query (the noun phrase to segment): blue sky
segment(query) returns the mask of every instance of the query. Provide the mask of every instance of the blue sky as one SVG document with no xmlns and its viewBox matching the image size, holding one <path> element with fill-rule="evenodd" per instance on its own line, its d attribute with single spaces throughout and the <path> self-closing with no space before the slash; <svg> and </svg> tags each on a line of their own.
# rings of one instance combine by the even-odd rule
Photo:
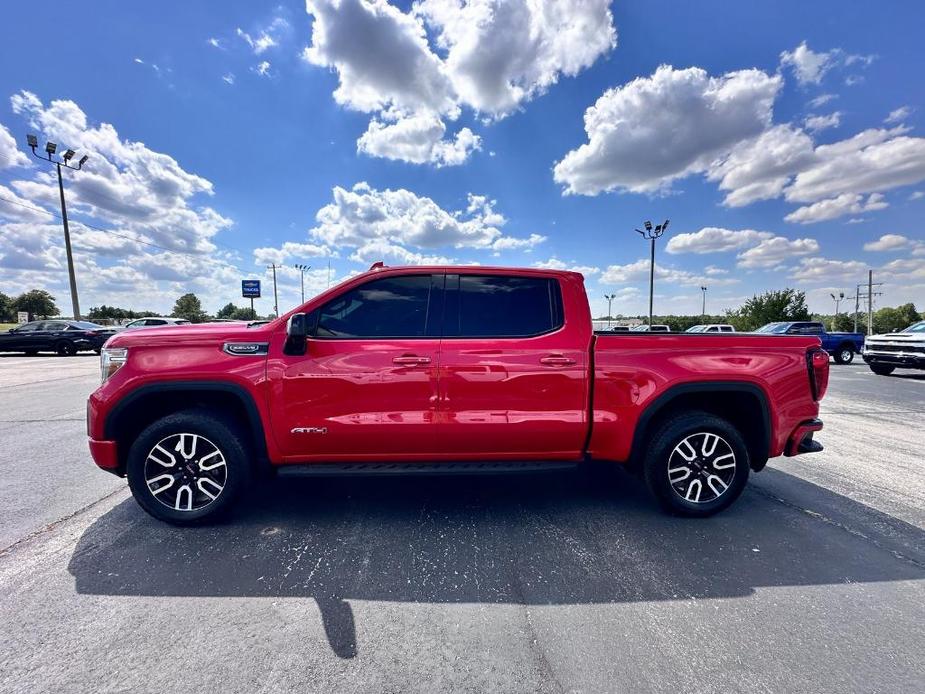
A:
<svg viewBox="0 0 925 694">
<path fill-rule="evenodd" d="M 240 278 L 265 277 L 267 263 L 280 262 L 281 309 L 294 305 L 299 291 L 294 263 L 309 263 L 308 294 L 336 281 L 380 258 L 391 264 L 435 261 L 580 268 L 598 313 L 610 291 L 618 295 L 613 311 L 631 314 L 645 310 L 648 250 L 633 230 L 645 220 L 673 220 L 659 246 L 656 312 L 700 312 L 700 285 L 708 285 L 708 310 L 719 312 L 758 291 L 791 285 L 808 291 L 812 309 L 831 311 L 830 291 L 851 291 L 871 267 L 883 285 L 882 305 L 925 301 L 925 141 L 922 137 L 925 6 L 912 2 L 876 6 L 859 2 L 619 2 L 564 0 L 556 3 L 425 0 L 415 4 L 365 0 L 312 0 L 279 4 L 217 3 L 7 3 L 0 33 L 0 292 L 12 294 L 34 287 L 48 288 L 68 307 L 66 271 L 54 181 L 24 146 L 27 131 L 91 155 L 86 170 L 67 177 L 82 308 L 102 303 L 167 311 L 181 292 L 196 291 L 209 311 L 240 298 Z"/>
</svg>

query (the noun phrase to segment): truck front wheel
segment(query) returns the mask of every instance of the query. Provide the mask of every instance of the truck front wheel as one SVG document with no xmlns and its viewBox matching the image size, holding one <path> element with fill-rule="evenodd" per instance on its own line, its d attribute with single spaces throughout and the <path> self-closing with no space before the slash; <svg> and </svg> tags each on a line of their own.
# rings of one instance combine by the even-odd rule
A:
<svg viewBox="0 0 925 694">
<path fill-rule="evenodd" d="M 888 376 L 894 371 L 895 367 L 889 365 L 877 364 L 870 364 L 869 366 L 871 371 L 875 374 L 884 376 Z"/>
<path fill-rule="evenodd" d="M 728 507 L 741 495 L 749 475 L 749 460 L 747 447 L 739 431 L 727 420 L 705 412 L 690 412 L 674 416 L 659 426 L 650 441 L 643 465 L 644 478 L 649 489 L 664 509 L 674 514 L 695 517 L 710 516 Z"/>
<path fill-rule="evenodd" d="M 159 520 L 178 525 L 191 525 L 213 520 L 225 513 L 248 484 L 250 470 L 245 446 L 230 421 L 203 410 L 187 410 L 164 417 L 149 425 L 139 436 L 130 448 L 126 470 L 130 488 L 136 501 L 145 511 Z"/>
</svg>

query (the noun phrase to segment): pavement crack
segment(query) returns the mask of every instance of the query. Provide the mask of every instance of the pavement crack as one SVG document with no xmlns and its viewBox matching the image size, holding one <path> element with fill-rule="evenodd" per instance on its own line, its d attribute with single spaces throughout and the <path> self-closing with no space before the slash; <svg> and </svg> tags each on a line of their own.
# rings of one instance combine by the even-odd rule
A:
<svg viewBox="0 0 925 694">
<path fill-rule="evenodd" d="M 774 494 L 766 491 L 753 484 L 750 490 L 768 499 L 846 532 L 871 544 L 881 550 L 891 554 L 894 558 L 912 565 L 920 569 L 925 569 L 925 562 L 915 559 L 885 545 L 876 539 L 844 523 L 829 517 L 822 513 L 805 508 L 801 505 L 793 503 Z"/>
<path fill-rule="evenodd" d="M 51 522 L 19 539 L 7 546 L 0 549 L 0 560 L 20 547 L 39 537 L 49 533 L 56 529 L 61 525 L 70 520 L 89 511 L 120 493 L 125 492 L 125 488 L 118 488 L 98 499 L 82 507 L 63 517 Z"/>
</svg>

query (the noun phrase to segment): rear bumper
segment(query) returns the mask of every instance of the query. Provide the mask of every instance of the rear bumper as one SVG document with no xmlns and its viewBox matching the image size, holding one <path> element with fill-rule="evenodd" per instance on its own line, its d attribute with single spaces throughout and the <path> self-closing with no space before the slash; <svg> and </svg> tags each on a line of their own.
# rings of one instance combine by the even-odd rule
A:
<svg viewBox="0 0 925 694">
<path fill-rule="evenodd" d="M 822 430 L 823 426 L 823 422 L 818 418 L 814 418 L 800 423 L 794 430 L 789 437 L 785 448 L 784 455 L 790 457 L 806 453 L 819 452 L 823 450 L 823 446 L 813 438 L 815 432 Z"/>
<path fill-rule="evenodd" d="M 90 450 L 91 456 L 98 467 L 114 474 L 119 474 L 119 463 L 117 449 L 117 444 L 115 441 L 101 440 L 96 440 L 88 437 L 88 442 Z"/>
</svg>

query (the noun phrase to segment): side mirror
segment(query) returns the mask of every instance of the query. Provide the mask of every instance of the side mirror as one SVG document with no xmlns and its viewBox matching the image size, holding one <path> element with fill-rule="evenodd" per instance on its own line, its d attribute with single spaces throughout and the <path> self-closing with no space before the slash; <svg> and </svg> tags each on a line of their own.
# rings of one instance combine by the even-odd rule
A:
<svg viewBox="0 0 925 694">
<path fill-rule="evenodd" d="M 307 337 L 309 332 L 308 317 L 304 312 L 291 315 L 287 323 L 287 337 L 284 352 L 290 355 L 304 355 L 307 347 Z"/>
</svg>

